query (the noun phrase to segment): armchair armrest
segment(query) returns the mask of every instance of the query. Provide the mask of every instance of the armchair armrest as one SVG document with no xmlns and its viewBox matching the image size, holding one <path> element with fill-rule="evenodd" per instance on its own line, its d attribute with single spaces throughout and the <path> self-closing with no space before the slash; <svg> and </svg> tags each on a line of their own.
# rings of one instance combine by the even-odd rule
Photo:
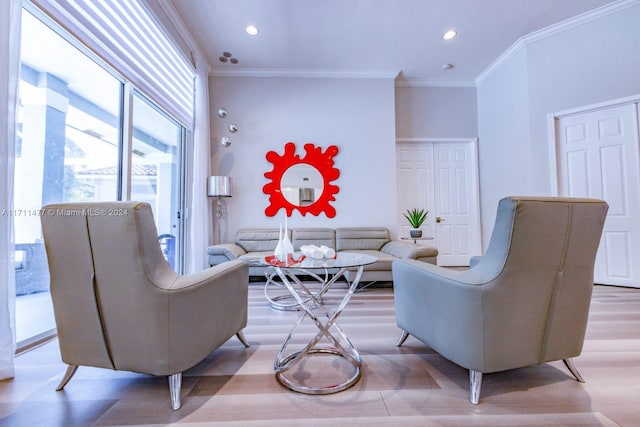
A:
<svg viewBox="0 0 640 427">
<path fill-rule="evenodd" d="M 436 351 L 448 354 L 455 362 L 468 369 L 484 370 L 484 351 L 482 281 L 472 270 L 460 271 L 451 270 L 415 260 L 394 260 L 393 267 L 394 295 L 396 311 L 396 321 L 398 326 L 430 346 Z"/>
<path fill-rule="evenodd" d="M 199 292 L 199 288 L 211 286 L 220 286 L 223 281 L 222 277 L 228 277 L 232 275 L 239 275 L 240 282 L 244 281 L 243 274 L 246 274 L 248 279 L 248 265 L 245 261 L 239 260 L 234 260 L 226 264 L 214 266 L 188 275 L 179 275 L 166 289 L 171 291 L 174 297 L 178 293 L 187 291 L 190 292 Z"/>
<path fill-rule="evenodd" d="M 401 259 L 416 259 L 434 257 L 438 255 L 438 252 L 436 248 L 428 246 L 417 245 L 413 243 L 406 241 L 393 240 L 388 242 L 381 248 L 381 252 L 383 252 Z"/>
<path fill-rule="evenodd" d="M 480 256 L 475 256 L 471 257 L 469 261 L 470 265 L 469 264 L 470 268 L 473 267 L 478 264 L 482 260 L 483 256 L 479 255 Z"/>
<path fill-rule="evenodd" d="M 207 252 L 209 256 L 209 264 L 212 266 L 220 264 L 228 261 L 237 260 L 239 256 L 247 253 L 243 248 L 238 245 L 234 243 L 226 243 L 222 244 L 218 244 L 214 245 L 208 247 Z"/>
<path fill-rule="evenodd" d="M 246 326 L 247 320 L 248 274 L 248 264 L 241 260 L 228 262 L 188 275 L 178 277 L 167 291 L 168 295 L 169 321 L 169 347 L 172 355 L 176 355 L 171 364 L 171 372 L 180 372 L 196 363 L 197 359 L 188 349 L 205 347 L 207 351 L 212 351 Z"/>
</svg>

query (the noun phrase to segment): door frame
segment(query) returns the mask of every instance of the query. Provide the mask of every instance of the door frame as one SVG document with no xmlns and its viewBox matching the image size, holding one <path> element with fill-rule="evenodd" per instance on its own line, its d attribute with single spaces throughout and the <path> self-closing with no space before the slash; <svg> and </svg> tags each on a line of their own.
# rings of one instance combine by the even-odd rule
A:
<svg viewBox="0 0 640 427">
<path fill-rule="evenodd" d="M 451 143 L 468 144 L 470 151 L 472 162 L 472 169 L 473 181 L 471 190 L 474 192 L 474 196 L 476 200 L 476 210 L 474 219 L 477 223 L 478 227 L 477 238 L 477 242 L 470 243 L 470 247 L 476 248 L 478 252 L 477 256 L 482 254 L 482 238 L 481 215 L 479 171 L 478 138 L 442 138 L 420 137 L 414 138 L 396 138 L 396 151 L 399 144 L 418 144 L 422 143 L 441 144 Z M 434 227 L 434 239 L 433 244 L 437 247 L 437 232 Z"/>
</svg>

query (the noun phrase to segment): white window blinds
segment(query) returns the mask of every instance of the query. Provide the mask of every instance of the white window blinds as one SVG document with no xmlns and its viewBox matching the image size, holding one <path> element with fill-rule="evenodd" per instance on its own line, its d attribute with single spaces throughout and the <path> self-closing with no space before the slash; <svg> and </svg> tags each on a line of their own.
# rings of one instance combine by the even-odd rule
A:
<svg viewBox="0 0 640 427">
<path fill-rule="evenodd" d="M 189 64 L 138 0 L 31 0 L 35 5 L 68 30 L 139 89 L 146 94 L 189 129 L 193 126 L 194 67 Z"/>
</svg>

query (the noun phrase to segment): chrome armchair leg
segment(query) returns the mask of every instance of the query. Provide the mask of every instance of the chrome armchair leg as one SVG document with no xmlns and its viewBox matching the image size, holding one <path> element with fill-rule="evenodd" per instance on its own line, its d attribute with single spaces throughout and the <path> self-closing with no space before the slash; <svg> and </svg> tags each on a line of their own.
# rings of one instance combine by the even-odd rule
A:
<svg viewBox="0 0 640 427">
<path fill-rule="evenodd" d="M 406 340 L 408 338 L 409 334 L 409 333 L 403 330 L 402 329 L 402 334 L 398 341 L 397 340 L 396 346 L 400 347 Z"/>
<path fill-rule="evenodd" d="M 473 370 L 469 370 L 470 380 L 470 400 L 472 404 L 477 405 L 479 402 L 480 393 L 482 384 L 482 372 L 477 371 Z"/>
<path fill-rule="evenodd" d="M 563 361 L 565 365 L 578 382 L 584 383 L 585 382 L 583 378 L 577 370 L 574 364 L 572 359 L 563 359 Z"/>
<path fill-rule="evenodd" d="M 236 335 L 239 340 L 244 346 L 248 348 L 250 346 L 244 335 L 242 331 L 239 331 Z"/>
<path fill-rule="evenodd" d="M 68 365 L 65 373 L 61 381 L 58 386 L 57 385 L 56 391 L 61 391 L 75 374 L 78 368 L 78 365 Z"/>
<path fill-rule="evenodd" d="M 181 385 L 182 373 L 171 374 L 168 378 L 170 393 L 171 403 L 172 409 L 176 410 L 180 409 L 181 405 Z"/>
</svg>

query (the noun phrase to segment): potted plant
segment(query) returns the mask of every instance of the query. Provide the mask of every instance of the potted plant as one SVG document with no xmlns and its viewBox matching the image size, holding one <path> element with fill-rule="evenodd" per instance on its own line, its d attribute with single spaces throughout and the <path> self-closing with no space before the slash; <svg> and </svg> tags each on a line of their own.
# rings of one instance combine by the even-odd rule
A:
<svg viewBox="0 0 640 427">
<path fill-rule="evenodd" d="M 420 228 L 421 226 L 427 218 L 429 210 L 415 208 L 413 209 L 407 209 L 406 213 L 403 213 L 403 215 L 408 221 L 412 227 L 410 234 L 411 238 L 418 238 L 422 237 L 422 231 Z"/>
</svg>

